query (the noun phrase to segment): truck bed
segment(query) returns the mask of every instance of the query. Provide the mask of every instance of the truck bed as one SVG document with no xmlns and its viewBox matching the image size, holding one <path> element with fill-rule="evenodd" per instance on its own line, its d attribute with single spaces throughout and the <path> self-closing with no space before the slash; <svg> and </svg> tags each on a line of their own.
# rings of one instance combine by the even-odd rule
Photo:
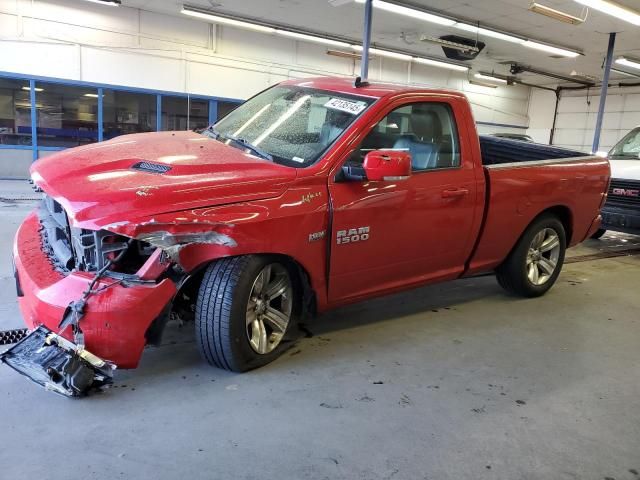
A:
<svg viewBox="0 0 640 480">
<path fill-rule="evenodd" d="M 579 157 L 587 155 L 585 153 L 558 147 L 532 143 L 490 136 L 479 136 L 480 145 L 483 165 L 492 165 L 533 161 Z"/>
<path fill-rule="evenodd" d="M 551 210 L 562 219 L 567 228 L 567 244 L 571 246 L 583 241 L 588 233 L 603 202 L 609 178 L 609 167 L 607 159 L 571 150 L 491 137 L 480 137 L 486 189 L 483 227 L 474 252 L 469 262 L 467 275 L 494 269 L 506 257 L 531 221 L 542 212 Z"/>
</svg>

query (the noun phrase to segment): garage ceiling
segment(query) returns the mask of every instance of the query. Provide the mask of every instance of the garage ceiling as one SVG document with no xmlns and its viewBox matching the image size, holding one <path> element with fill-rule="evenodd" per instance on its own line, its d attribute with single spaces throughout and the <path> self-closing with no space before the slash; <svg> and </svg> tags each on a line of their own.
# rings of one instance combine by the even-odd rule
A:
<svg viewBox="0 0 640 480">
<path fill-rule="evenodd" d="M 483 70 L 509 76 L 509 66 L 502 63 L 512 61 L 568 76 L 574 71 L 601 79 L 603 59 L 606 53 L 609 32 L 618 32 L 615 54 L 640 58 L 640 27 L 590 9 L 586 21 L 580 25 L 571 25 L 528 11 L 530 0 L 414 0 L 403 3 L 441 12 L 462 19 L 556 45 L 580 50 L 586 55 L 575 58 L 555 58 L 546 53 L 492 38 L 480 37 L 487 45 L 478 58 L 471 62 L 474 71 Z M 293 26 L 302 29 L 355 39 L 361 39 L 364 7 L 350 0 L 263 0 L 259 2 L 248 0 L 191 0 L 185 3 L 219 12 Z M 463 32 L 452 27 L 444 27 L 375 9 L 372 41 L 379 46 L 398 49 L 421 55 L 445 57 L 438 45 L 418 41 L 421 34 L 437 37 L 448 34 L 455 34 L 473 38 L 474 34 Z M 123 5 L 177 15 L 183 2 L 172 0 L 124 0 Z M 584 16 L 583 6 L 572 0 L 537 0 L 543 4 L 577 16 Z M 543 85 L 557 84 L 557 80 L 524 72 L 518 77 L 533 83 Z M 622 5 L 640 11 L 640 0 L 617 0 Z M 630 77 L 612 72 L 612 81 L 630 80 Z"/>
</svg>

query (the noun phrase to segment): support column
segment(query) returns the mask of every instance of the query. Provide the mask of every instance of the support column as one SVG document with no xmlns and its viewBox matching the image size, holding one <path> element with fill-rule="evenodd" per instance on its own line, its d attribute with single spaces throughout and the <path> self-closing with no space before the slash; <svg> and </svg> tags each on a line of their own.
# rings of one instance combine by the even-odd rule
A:
<svg viewBox="0 0 640 480">
<path fill-rule="evenodd" d="M 592 148 L 592 153 L 597 152 L 599 148 L 603 117 L 606 103 L 606 99 L 614 50 L 615 44 L 616 32 L 610 33 L 607 54 L 602 85 L 601 89 L 599 106 L 596 123 Z"/>
<path fill-rule="evenodd" d="M 363 45 L 361 63 L 361 72 L 360 76 L 362 81 L 366 82 L 368 78 L 369 62 L 369 52 L 371 36 L 372 14 L 372 0 L 366 0 L 365 5 L 363 40 Z"/>
</svg>

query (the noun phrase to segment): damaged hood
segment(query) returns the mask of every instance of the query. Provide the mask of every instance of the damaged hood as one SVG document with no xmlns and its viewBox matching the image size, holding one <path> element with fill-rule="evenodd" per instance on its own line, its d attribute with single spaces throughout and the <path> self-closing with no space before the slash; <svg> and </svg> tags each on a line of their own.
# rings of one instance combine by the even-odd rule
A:
<svg viewBox="0 0 640 480">
<path fill-rule="evenodd" d="M 81 228 L 98 229 L 111 224 L 164 213 L 281 196 L 296 176 L 296 169 L 279 165 L 245 153 L 241 150 L 193 132 L 163 132 L 127 135 L 105 142 L 67 150 L 37 161 L 31 168 L 32 178 L 45 192 L 64 206 L 72 224 Z"/>
</svg>

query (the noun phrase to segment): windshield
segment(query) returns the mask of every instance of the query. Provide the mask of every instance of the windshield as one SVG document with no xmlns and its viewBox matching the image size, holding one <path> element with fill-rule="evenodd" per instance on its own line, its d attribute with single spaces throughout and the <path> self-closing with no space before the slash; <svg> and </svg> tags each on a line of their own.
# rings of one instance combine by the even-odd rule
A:
<svg viewBox="0 0 640 480">
<path fill-rule="evenodd" d="M 609 158 L 616 159 L 633 159 L 637 160 L 640 159 L 640 127 L 633 129 L 614 146 L 609 153 Z"/>
<path fill-rule="evenodd" d="M 373 101 L 369 98 L 342 94 L 295 86 L 276 86 L 261 93 L 247 101 L 203 133 L 232 146 L 246 150 L 257 156 L 290 166 L 299 167 L 307 166 L 318 160 L 323 153 Z"/>
</svg>

